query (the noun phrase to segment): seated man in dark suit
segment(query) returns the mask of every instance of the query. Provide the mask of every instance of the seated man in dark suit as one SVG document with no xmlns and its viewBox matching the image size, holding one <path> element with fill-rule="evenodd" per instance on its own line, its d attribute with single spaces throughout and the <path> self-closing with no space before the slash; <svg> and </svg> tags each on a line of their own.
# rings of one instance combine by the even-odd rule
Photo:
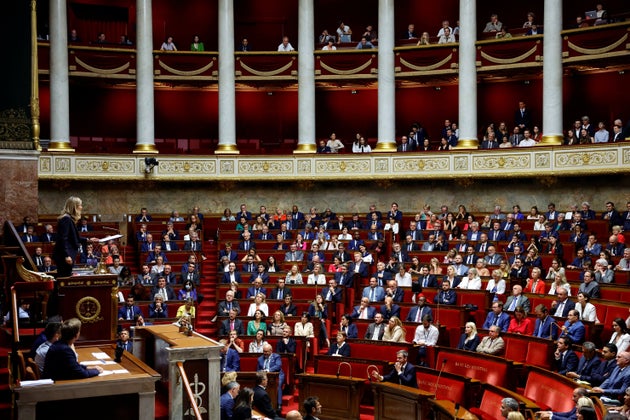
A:
<svg viewBox="0 0 630 420">
<path fill-rule="evenodd" d="M 227 336 L 231 330 L 236 330 L 239 336 L 245 334 L 245 329 L 242 320 L 236 318 L 238 314 L 237 310 L 233 307 L 229 312 L 229 318 L 222 322 L 219 331 L 219 336 Z"/>
<path fill-rule="evenodd" d="M 556 369 L 559 374 L 564 375 L 568 372 L 576 371 L 579 361 L 578 357 L 571 348 L 573 343 L 571 339 L 567 337 L 560 337 L 557 342 L 557 349 L 554 354 Z"/>
<path fill-rule="evenodd" d="M 373 371 L 372 375 L 373 379 L 380 381 L 389 382 L 415 388 L 418 388 L 415 366 L 407 362 L 408 354 L 404 349 L 397 352 L 396 362 L 390 373 L 384 376 L 380 375 L 377 371 Z"/>
<path fill-rule="evenodd" d="M 143 315 L 141 309 L 135 304 L 135 300 L 133 295 L 129 295 L 126 300 L 126 305 L 120 308 L 118 312 L 118 319 L 121 320 L 133 321 L 136 315 Z"/>
<path fill-rule="evenodd" d="M 347 265 L 342 263 L 341 267 L 341 271 L 335 273 L 334 278 L 338 285 L 346 287 L 352 287 L 354 279 L 354 277 L 351 272 L 350 274 L 348 271 Z"/>
<path fill-rule="evenodd" d="M 103 372 L 103 369 L 99 366 L 88 368 L 79 364 L 76 353 L 73 348 L 74 342 L 79 338 L 81 326 L 81 321 L 76 318 L 72 318 L 63 322 L 60 331 L 60 339 L 51 345 L 47 354 L 42 375 L 44 379 L 60 380 L 81 379 L 96 376 Z"/>
<path fill-rule="evenodd" d="M 601 361 L 597 355 L 597 349 L 594 343 L 587 341 L 582 344 L 583 354 L 580 358 L 576 371 L 568 371 L 565 375 L 570 378 L 575 379 L 580 379 L 584 374 L 584 377 L 591 377 L 592 373 L 596 371 L 601 363 Z"/>
<path fill-rule="evenodd" d="M 119 338 L 117 341 L 116 346 L 122 348 L 126 351 L 131 352 L 133 351 L 133 344 L 130 338 L 129 330 L 125 328 L 123 328 L 119 333 Z"/>
</svg>

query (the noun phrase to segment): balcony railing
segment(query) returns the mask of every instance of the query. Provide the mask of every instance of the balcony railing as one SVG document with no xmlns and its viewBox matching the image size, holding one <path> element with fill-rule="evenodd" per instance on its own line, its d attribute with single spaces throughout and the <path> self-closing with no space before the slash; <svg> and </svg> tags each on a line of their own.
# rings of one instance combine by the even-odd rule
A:
<svg viewBox="0 0 630 420">
<path fill-rule="evenodd" d="M 627 66 L 630 62 L 629 21 L 615 24 L 563 31 L 563 61 L 564 65 L 595 60 L 606 60 L 606 66 L 610 65 L 612 60 Z M 482 40 L 477 42 L 477 65 L 480 72 L 488 72 L 500 70 L 542 67 L 543 45 L 544 35 L 518 36 L 503 40 Z M 136 71 L 136 50 L 127 48 L 107 48 L 69 45 L 69 67 L 71 76 L 134 80 Z M 423 46 L 403 46 L 395 48 L 395 68 L 397 77 L 403 78 L 429 76 L 443 74 L 457 74 L 459 43 Z M 199 81 L 217 83 L 219 53 L 215 52 L 173 52 L 153 51 L 155 80 L 179 82 Z M 378 49 L 364 50 L 341 49 L 336 51 L 315 50 L 315 81 L 368 79 L 376 81 L 378 70 Z M 237 81 L 254 82 L 297 82 L 298 52 L 267 52 L 235 53 L 235 75 Z M 49 72 L 49 43 L 39 42 L 39 57 L 40 73 L 45 74 Z"/>
</svg>

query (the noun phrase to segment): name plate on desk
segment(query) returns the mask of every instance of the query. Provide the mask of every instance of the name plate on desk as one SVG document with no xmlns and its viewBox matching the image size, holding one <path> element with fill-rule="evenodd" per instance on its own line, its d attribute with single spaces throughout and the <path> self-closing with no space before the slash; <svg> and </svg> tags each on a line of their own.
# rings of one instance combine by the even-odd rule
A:
<svg viewBox="0 0 630 420">
<path fill-rule="evenodd" d="M 59 280 L 60 287 L 74 287 L 97 286 L 105 285 L 108 286 L 117 286 L 117 276 L 113 275 L 113 279 L 111 275 L 85 275 L 75 276 L 71 277 L 67 277 Z"/>
</svg>

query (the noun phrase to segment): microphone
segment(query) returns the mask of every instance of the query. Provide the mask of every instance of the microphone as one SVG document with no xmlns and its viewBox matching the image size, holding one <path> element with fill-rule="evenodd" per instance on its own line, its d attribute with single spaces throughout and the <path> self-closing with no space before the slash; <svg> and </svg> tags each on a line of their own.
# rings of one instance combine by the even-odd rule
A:
<svg viewBox="0 0 630 420">
<path fill-rule="evenodd" d="M 438 388 L 439 382 L 440 379 L 445 366 L 447 362 L 447 359 L 445 358 L 443 359 L 442 360 L 442 364 L 436 381 L 435 386 L 435 392 L 434 397 L 437 399 Z"/>
<path fill-rule="evenodd" d="M 440 328 L 439 315 L 440 317 L 440 297 L 439 292 L 441 291 L 438 291 L 438 296 L 437 294 L 438 299 L 437 304 L 436 319 L 435 324 L 438 329 Z"/>
<path fill-rule="evenodd" d="M 337 379 L 338 379 L 340 375 L 341 365 L 343 363 L 339 363 L 338 368 L 336 374 Z"/>
</svg>

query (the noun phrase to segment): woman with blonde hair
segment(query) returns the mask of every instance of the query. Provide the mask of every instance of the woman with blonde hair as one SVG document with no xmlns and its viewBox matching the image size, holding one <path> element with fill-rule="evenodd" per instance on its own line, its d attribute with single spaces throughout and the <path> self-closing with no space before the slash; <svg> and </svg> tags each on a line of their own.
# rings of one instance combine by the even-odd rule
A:
<svg viewBox="0 0 630 420">
<path fill-rule="evenodd" d="M 487 285 L 486 290 L 493 294 L 496 301 L 498 295 L 504 295 L 506 287 L 506 282 L 503 276 L 503 272 L 499 269 L 494 269 L 491 275 L 493 277 L 489 281 Z"/>
<path fill-rule="evenodd" d="M 480 342 L 480 339 L 478 335 L 476 326 L 474 322 L 467 322 L 465 325 L 465 331 L 461 336 L 457 348 L 470 351 L 475 351 Z"/>
<path fill-rule="evenodd" d="M 294 264 L 295 265 L 292 265 L 289 271 L 286 276 L 285 281 L 286 284 L 303 284 L 303 282 L 301 274 L 299 271 L 299 269 L 298 265 Z"/>
<path fill-rule="evenodd" d="M 52 257 L 57 267 L 57 272 L 59 277 L 69 277 L 72 273 L 72 269 L 80 248 L 87 249 L 88 239 L 80 237 L 77 226 L 77 222 L 81 219 L 81 215 L 83 207 L 81 198 L 75 197 L 69 197 L 66 201 L 63 209 L 57 220 L 57 240 L 55 244 Z M 97 242 L 98 238 L 91 238 L 90 242 Z"/>
<path fill-rule="evenodd" d="M 273 319 L 269 329 L 268 330 L 268 335 L 274 335 L 279 336 L 283 334 L 284 328 L 288 325 L 285 321 L 284 314 L 280 310 L 276 310 L 273 315 Z"/>
<path fill-rule="evenodd" d="M 430 261 L 430 274 L 437 275 L 435 276 L 441 275 L 443 271 L 438 259 L 436 257 L 432 257 Z"/>
<path fill-rule="evenodd" d="M 259 293 L 254 297 L 254 302 L 249 305 L 247 316 L 253 316 L 256 311 L 260 310 L 264 315 L 264 316 L 268 316 L 269 311 L 267 303 L 265 301 L 266 297 L 263 293 Z"/>
<path fill-rule="evenodd" d="M 388 324 L 385 328 L 382 341 L 395 342 L 405 342 L 406 335 L 406 331 L 402 325 L 402 321 L 396 316 L 392 316 L 389 320 Z"/>
<path fill-rule="evenodd" d="M 548 293 L 550 295 L 556 295 L 559 289 L 563 288 L 567 291 L 567 295 L 571 297 L 571 288 L 569 284 L 563 271 L 562 273 L 557 273 L 554 278 L 553 282 Z"/>
</svg>

